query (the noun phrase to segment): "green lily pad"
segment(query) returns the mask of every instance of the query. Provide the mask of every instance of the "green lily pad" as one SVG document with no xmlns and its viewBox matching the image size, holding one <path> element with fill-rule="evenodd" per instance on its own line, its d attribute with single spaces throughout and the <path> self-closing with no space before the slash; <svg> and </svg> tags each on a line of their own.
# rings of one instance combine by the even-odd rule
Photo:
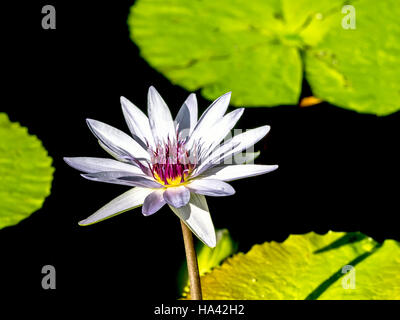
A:
<svg viewBox="0 0 400 320">
<path fill-rule="evenodd" d="M 306 51 L 305 58 L 305 69 L 306 77 L 313 91 L 314 95 L 335 105 L 363 113 L 370 113 L 378 115 L 388 115 L 400 109 L 400 28 L 398 21 L 400 14 L 400 6 L 398 1 L 392 0 L 381 1 L 365 0 L 354 2 L 356 17 L 356 29 L 345 29 L 341 27 L 340 23 L 344 15 L 338 10 L 327 19 L 331 27 L 321 41 L 315 46 Z M 309 30 L 317 30 L 322 23 L 315 23 Z"/>
<path fill-rule="evenodd" d="M 140 46 L 141 53 L 152 66 L 161 72 L 175 84 L 179 84 L 191 92 L 202 87 L 202 93 L 207 99 L 212 99 L 228 91 L 234 91 L 231 102 L 235 105 L 266 105 L 293 104 L 299 99 L 302 74 L 302 66 L 299 52 L 295 46 L 283 46 L 280 41 L 280 34 L 283 29 L 283 22 L 280 17 L 275 17 L 280 12 L 279 1 L 196 1 L 176 1 L 137 1 L 133 7 L 128 22 L 130 26 L 132 39 Z M 273 31 L 268 28 L 272 23 Z"/>
<path fill-rule="evenodd" d="M 228 91 L 233 91 L 232 104 L 236 106 L 271 106 L 297 104 L 301 93 L 303 70 L 315 97 L 339 106 L 360 112 L 387 115 L 400 109 L 400 42 L 400 28 L 397 22 L 400 11 L 400 5 L 394 0 L 376 2 L 372 0 L 347 1 L 333 0 L 276 0 L 272 1 L 256 0 L 215 1 L 211 0 L 196 1 L 174 0 L 163 1 L 149 0 L 139 0 L 132 6 L 128 21 L 132 40 L 139 46 L 141 54 L 150 65 L 162 73 L 173 83 L 181 86 L 190 91 L 201 89 L 202 95 L 211 100 Z M 356 12 L 356 29 L 344 29 L 341 24 L 346 15 L 341 12 L 345 3 L 354 5 Z"/>
<path fill-rule="evenodd" d="M 393 240 L 386 240 L 383 245 L 360 233 L 344 233 L 331 231 L 324 235 L 319 235 L 313 232 L 302 235 L 292 235 L 282 243 L 270 242 L 254 246 L 247 254 L 239 253 L 228 259 L 219 267 L 215 268 L 201 278 L 204 299 L 353 299 L 400 299 L 400 247 L 399 243 Z M 347 273 L 350 269 L 353 274 Z"/>
<path fill-rule="evenodd" d="M 51 165 L 52 159 L 48 156 L 39 139 L 35 136 L 28 134 L 27 128 L 21 126 L 17 123 L 10 122 L 6 113 L 0 113 L 0 174 L 1 178 L 0 183 L 0 229 L 9 226 L 14 225 L 31 214 L 42 206 L 44 200 L 50 193 L 52 179 L 52 175 L 54 170 Z"/>
</svg>

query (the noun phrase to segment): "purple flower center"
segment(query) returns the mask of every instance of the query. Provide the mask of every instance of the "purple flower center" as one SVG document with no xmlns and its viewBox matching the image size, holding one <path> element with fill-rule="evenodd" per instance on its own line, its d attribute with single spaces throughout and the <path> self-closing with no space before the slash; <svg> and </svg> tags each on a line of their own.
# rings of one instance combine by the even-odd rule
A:
<svg viewBox="0 0 400 320">
<path fill-rule="evenodd" d="M 158 144 L 154 150 L 150 150 L 151 156 L 151 162 L 150 169 L 155 179 L 166 186 L 175 186 L 185 182 L 195 167 L 195 156 L 187 151 L 185 147 L 185 141 L 181 140 L 173 143 L 168 139 L 168 141 L 165 145 Z"/>
</svg>

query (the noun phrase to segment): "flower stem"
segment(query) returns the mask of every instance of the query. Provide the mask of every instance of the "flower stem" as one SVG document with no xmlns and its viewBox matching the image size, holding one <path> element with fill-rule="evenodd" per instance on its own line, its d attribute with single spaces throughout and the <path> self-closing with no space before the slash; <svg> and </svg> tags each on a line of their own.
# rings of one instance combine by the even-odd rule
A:
<svg viewBox="0 0 400 320">
<path fill-rule="evenodd" d="M 182 230 L 185 248 L 186 257 L 190 284 L 190 290 L 191 300 L 202 300 L 202 295 L 200 279 L 196 252 L 194 247 L 193 238 L 191 230 L 187 227 L 183 221 L 180 221 L 181 223 Z"/>
</svg>

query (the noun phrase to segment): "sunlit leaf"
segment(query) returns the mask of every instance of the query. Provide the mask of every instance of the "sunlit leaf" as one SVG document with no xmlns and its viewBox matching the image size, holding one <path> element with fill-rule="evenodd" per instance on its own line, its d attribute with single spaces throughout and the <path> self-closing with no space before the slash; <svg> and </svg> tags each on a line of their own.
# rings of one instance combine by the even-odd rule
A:
<svg viewBox="0 0 400 320">
<path fill-rule="evenodd" d="M 395 0 L 376 1 L 370 0 L 354 1 L 354 5 L 356 17 L 356 29 L 342 29 L 341 20 L 345 17 L 340 10 L 335 11 L 331 16 L 327 18 L 330 29 L 318 44 L 305 52 L 305 68 L 306 76 L 315 96 L 338 106 L 364 113 L 371 113 L 379 115 L 386 115 L 400 110 L 400 25 L 398 21 L 400 14 L 400 3 Z M 310 32 L 317 33 L 321 24 L 316 23 L 314 26 L 310 26 Z"/>
<path fill-rule="evenodd" d="M 302 64 L 298 47 L 299 39 L 285 34 L 279 1 L 188 1 L 180 0 L 158 1 L 136 1 L 129 19 L 132 39 L 139 45 L 143 57 L 155 68 L 161 72 L 175 84 L 179 84 L 191 92 L 202 87 L 202 94 L 210 100 L 228 91 L 234 91 L 231 102 L 235 105 L 254 106 L 263 105 L 296 104 L 300 94 L 302 75 Z M 293 45 L 284 45 L 283 41 L 293 42 Z"/>
<path fill-rule="evenodd" d="M 173 83 L 181 86 L 190 91 L 201 89 L 202 95 L 211 100 L 228 91 L 233 91 L 232 104 L 238 106 L 273 106 L 298 103 L 302 86 L 303 70 L 315 97 L 339 106 L 360 112 L 384 115 L 400 110 L 400 25 L 397 20 L 400 15 L 400 5 L 397 0 L 376 1 L 372 0 L 347 1 L 339 0 L 276 0 L 272 1 L 222 0 L 187 1 L 183 0 L 138 0 L 132 8 L 128 21 L 132 39 L 139 46 L 141 54 L 152 66 L 166 76 Z M 356 29 L 343 29 L 342 22 L 347 17 L 342 11 L 343 6 L 351 4 L 355 7 Z"/>
<path fill-rule="evenodd" d="M 400 247 L 399 243 L 393 240 L 386 240 L 382 245 L 360 233 L 329 232 L 323 236 L 312 232 L 304 235 L 292 235 L 282 243 L 272 242 L 267 242 L 261 245 L 255 245 L 247 254 L 239 253 L 226 260 L 221 266 L 214 269 L 201 278 L 204 299 L 400 299 Z M 348 269 L 354 268 L 353 274 L 346 273 Z M 354 275 L 354 282 L 350 279 Z"/>
<path fill-rule="evenodd" d="M 40 140 L 35 136 L 28 134 L 27 128 L 21 126 L 17 123 L 10 122 L 6 114 L 0 112 L 0 217 L 0 229 L 4 227 L 14 225 L 41 207 L 45 199 L 50 193 L 52 175 L 54 170 L 51 166 L 52 160 L 47 154 L 47 152 L 43 147 Z"/>
</svg>

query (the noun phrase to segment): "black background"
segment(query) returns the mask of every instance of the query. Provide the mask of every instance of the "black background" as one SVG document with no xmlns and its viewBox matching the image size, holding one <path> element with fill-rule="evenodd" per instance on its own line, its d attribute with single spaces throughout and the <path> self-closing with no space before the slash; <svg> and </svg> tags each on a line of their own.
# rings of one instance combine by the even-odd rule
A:
<svg viewBox="0 0 400 320">
<path fill-rule="evenodd" d="M 132 1 L 101 3 L 93 1 L 81 2 L 74 1 L 33 3 L 27 1 L 2 7 L 2 80 L 1 111 L 39 137 L 52 158 L 55 171 L 51 194 L 46 200 L 42 208 L 17 225 L 0 230 L 1 256 L 1 291 L 86 299 L 93 296 L 112 297 L 128 293 L 137 299 L 176 299 L 179 295 L 176 286 L 177 271 L 185 257 L 179 221 L 166 207 L 151 217 L 143 217 L 139 208 L 93 226 L 79 227 L 77 223 L 126 190 L 126 187 L 87 181 L 62 161 L 63 156 L 106 156 L 86 126 L 85 118 L 93 118 L 127 131 L 118 99 L 122 94 L 145 111 L 148 86 L 155 85 L 174 114 L 190 92 L 172 84 L 143 60 L 136 45 L 130 40 L 126 20 Z M 397 153 L 400 139 L 400 112 L 386 117 L 360 114 L 323 103 L 312 107 L 282 106 L 274 108 L 247 108 L 237 127 L 246 129 L 268 124 L 272 129 L 268 136 L 255 147 L 262 152 L 256 163 L 279 164 L 279 169 L 273 173 L 232 183 L 237 192 L 230 198 L 207 198 L 215 227 L 229 229 L 234 239 L 239 240 L 239 250 L 248 251 L 253 244 L 271 240 L 282 241 L 291 233 L 339 231 L 361 231 L 380 241 L 389 238 L 400 240 L 400 233 L 397 221 L 400 158 Z M 57 273 L 57 289 L 52 292 L 41 289 L 41 267 L 47 264 L 55 265 Z M 41 7 L 46 4 L 54 4 L 57 11 L 57 30 L 41 29 Z M 210 102 L 198 95 L 200 111 L 204 111 Z M 304 83 L 302 97 L 311 94 Z"/>
</svg>

